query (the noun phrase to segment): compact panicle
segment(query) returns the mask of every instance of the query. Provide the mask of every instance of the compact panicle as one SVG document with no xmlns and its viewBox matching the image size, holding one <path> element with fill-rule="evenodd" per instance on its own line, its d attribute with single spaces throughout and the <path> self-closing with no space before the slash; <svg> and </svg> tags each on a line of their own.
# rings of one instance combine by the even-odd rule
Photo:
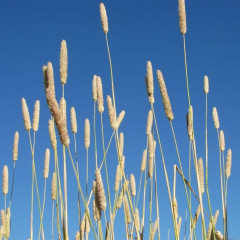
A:
<svg viewBox="0 0 240 240">
<path fill-rule="evenodd" d="M 216 107 L 213 107 L 213 108 L 212 112 L 214 125 L 217 130 L 218 130 L 220 126 L 218 114 Z"/>
<path fill-rule="evenodd" d="M 226 159 L 225 174 L 227 179 L 230 177 L 231 173 L 232 159 L 232 153 L 231 149 L 228 149 Z"/>
<path fill-rule="evenodd" d="M 66 115 L 67 111 L 67 106 L 66 101 L 64 97 L 63 96 L 60 100 L 60 104 L 59 105 L 62 112 L 63 117 L 66 121 L 67 119 L 67 115 L 66 117 L 67 113 Z"/>
<path fill-rule="evenodd" d="M 96 79 L 97 93 L 97 100 L 98 110 L 101 114 L 104 110 L 103 94 L 102 82 L 100 77 L 98 75 Z"/>
<path fill-rule="evenodd" d="M 153 175 L 153 166 L 154 150 L 154 142 L 152 134 L 150 133 L 148 136 L 148 150 L 149 154 L 148 167 L 148 175 L 151 179 Z"/>
<path fill-rule="evenodd" d="M 207 94 L 209 93 L 209 81 L 208 76 L 205 75 L 204 78 L 204 93 Z"/>
<path fill-rule="evenodd" d="M 187 29 L 186 20 L 186 15 L 185 4 L 185 0 L 178 0 L 178 4 L 179 18 L 179 23 L 180 31 L 182 34 L 186 34 Z"/>
<path fill-rule="evenodd" d="M 77 132 L 77 123 L 76 112 L 74 107 L 71 107 L 71 128 L 73 133 L 76 134 Z"/>
<path fill-rule="evenodd" d="M 204 170 L 202 157 L 201 159 L 200 157 L 197 163 L 198 167 L 198 172 L 200 184 L 200 190 L 201 194 L 203 194 L 205 190 L 204 187 Z"/>
<path fill-rule="evenodd" d="M 43 175 L 44 179 L 47 179 L 49 174 L 49 169 L 50 155 L 50 151 L 47 147 L 45 154 L 44 166 L 44 170 Z"/>
<path fill-rule="evenodd" d="M 189 139 L 192 141 L 194 136 L 193 131 L 193 109 L 191 105 L 189 108 L 189 110 L 187 114 L 187 127 Z"/>
<path fill-rule="evenodd" d="M 107 204 L 105 194 L 104 188 L 102 180 L 101 174 L 99 169 L 96 169 L 95 173 L 96 185 L 95 193 L 96 203 L 100 208 L 100 209 L 104 211 L 106 208 Z"/>
<path fill-rule="evenodd" d="M 2 182 L 2 191 L 5 196 L 8 192 L 8 169 L 7 165 L 4 165 L 3 169 Z"/>
<path fill-rule="evenodd" d="M 220 149 L 221 151 L 225 151 L 225 139 L 223 130 L 220 130 L 219 134 L 220 134 L 219 138 L 221 139 L 219 139 L 220 143 Z"/>
<path fill-rule="evenodd" d="M 93 101 L 97 101 L 97 76 L 95 75 L 93 76 L 92 85 L 92 91 Z"/>
<path fill-rule="evenodd" d="M 126 215 L 126 220 L 127 224 L 130 224 L 132 221 L 130 210 L 129 204 L 128 201 L 127 196 L 125 193 L 123 201 L 124 207 L 124 211 Z"/>
<path fill-rule="evenodd" d="M 33 122 L 32 126 L 33 130 L 33 131 L 37 132 L 39 127 L 40 110 L 40 102 L 38 99 L 35 103 L 34 107 Z"/>
<path fill-rule="evenodd" d="M 56 200 L 57 194 L 57 185 L 56 176 L 56 172 L 53 172 L 52 176 L 51 191 L 51 198 L 53 201 Z"/>
<path fill-rule="evenodd" d="M 119 152 L 120 158 L 121 158 L 123 154 L 124 144 L 124 136 L 123 132 L 121 132 L 119 138 Z"/>
<path fill-rule="evenodd" d="M 150 103 L 154 103 L 154 88 L 153 77 L 153 73 L 151 61 L 148 61 L 147 64 L 147 74 L 145 78 L 147 91 L 148 97 Z"/>
<path fill-rule="evenodd" d="M 49 134 L 52 147 L 54 148 L 52 149 L 55 149 L 57 145 L 56 133 L 55 132 L 54 119 L 50 119 L 48 125 Z"/>
<path fill-rule="evenodd" d="M 63 40 L 61 41 L 60 54 L 60 78 L 61 82 L 63 85 L 66 84 L 67 80 L 68 61 L 67 45 L 65 40 Z"/>
<path fill-rule="evenodd" d="M 100 13 L 102 25 L 103 30 L 105 34 L 107 34 L 109 29 L 108 28 L 108 21 L 106 9 L 104 4 L 102 3 L 100 3 Z"/>
<path fill-rule="evenodd" d="M 146 149 L 143 151 L 141 165 L 141 170 L 140 168 L 141 172 L 145 171 L 146 167 L 147 155 L 147 149 Z"/>
<path fill-rule="evenodd" d="M 159 70 L 157 70 L 157 77 L 160 89 L 161 94 L 164 107 L 165 113 L 169 121 L 171 121 L 175 118 L 174 117 L 172 110 L 170 101 L 166 87 L 164 79 L 161 71 Z"/>
<path fill-rule="evenodd" d="M 149 135 L 151 133 L 152 129 L 153 119 L 153 115 L 152 110 L 149 110 L 147 121 L 147 123 L 146 134 Z"/>
<path fill-rule="evenodd" d="M 85 119 L 85 131 L 84 140 L 85 148 L 88 149 L 90 145 L 90 124 L 89 119 Z"/>
<path fill-rule="evenodd" d="M 46 94 L 46 89 L 51 89 L 53 93 L 54 98 L 55 96 L 55 89 L 54 76 L 53 67 L 51 62 L 49 62 L 48 61 L 47 66 L 43 66 L 43 74 L 44 78 L 45 92 Z"/>
<path fill-rule="evenodd" d="M 26 102 L 25 98 L 22 98 L 22 112 L 23 116 L 24 124 L 26 131 L 30 131 L 31 127 L 31 123 L 29 113 L 28 107 Z"/>
<path fill-rule="evenodd" d="M 19 139 L 19 135 L 18 131 L 16 131 L 14 137 L 13 152 L 13 161 L 16 161 L 18 158 L 18 149 Z"/>
<path fill-rule="evenodd" d="M 135 177 L 132 173 L 130 176 L 130 185 L 131 193 L 133 197 L 136 196 L 136 184 Z"/>
<path fill-rule="evenodd" d="M 108 94 L 107 99 L 108 111 L 109 117 L 109 121 L 111 126 L 115 131 L 116 127 L 116 117 L 115 110 L 113 106 L 111 97 Z"/>
</svg>

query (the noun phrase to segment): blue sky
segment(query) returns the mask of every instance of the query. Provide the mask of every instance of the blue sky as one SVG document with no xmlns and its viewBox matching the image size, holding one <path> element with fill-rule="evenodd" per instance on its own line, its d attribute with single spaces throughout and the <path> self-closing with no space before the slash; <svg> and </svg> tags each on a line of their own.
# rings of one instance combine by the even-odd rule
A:
<svg viewBox="0 0 240 240">
<path fill-rule="evenodd" d="M 104 96 L 111 94 L 110 75 L 105 39 L 99 16 L 99 1 L 26 1 L 25 4 L 15 1 L 0 1 L 0 28 L 1 32 L 0 49 L 0 63 L 1 77 L 0 100 L 2 116 L 0 127 L 1 139 L 0 144 L 1 154 L 0 169 L 7 163 L 11 177 L 12 171 L 12 148 L 14 132 L 18 130 L 20 134 L 19 157 L 16 168 L 16 178 L 12 209 L 12 239 L 20 238 L 26 240 L 29 236 L 31 180 L 31 157 L 27 133 L 24 129 L 21 110 L 21 97 L 26 99 L 32 117 L 34 103 L 37 99 L 41 102 L 40 125 L 36 140 L 36 164 L 41 194 L 43 190 L 42 172 L 45 149 L 50 146 L 47 124 L 50 117 L 45 98 L 42 73 L 42 66 L 49 61 L 53 63 L 57 93 L 57 99 L 61 98 L 61 87 L 59 77 L 59 50 L 61 39 L 67 40 L 69 63 L 68 79 L 65 89 L 65 93 L 68 109 L 68 124 L 70 132 L 70 107 L 74 105 L 77 115 L 79 132 L 77 136 L 81 180 L 85 182 L 85 151 L 83 146 L 84 136 L 84 120 L 89 117 L 92 128 L 93 118 L 93 104 L 91 92 L 92 76 L 96 74 L 102 77 Z M 146 61 L 151 60 L 154 73 L 159 69 L 163 72 L 175 118 L 173 122 L 185 172 L 188 173 L 188 139 L 186 129 L 186 115 L 188 107 L 185 78 L 182 37 L 179 31 L 177 1 L 158 0 L 146 1 L 127 1 L 105 1 L 109 22 L 109 41 L 112 57 L 117 110 L 126 110 L 126 115 L 120 130 L 124 132 L 127 174 L 135 173 L 138 187 L 141 157 L 146 144 L 145 128 L 149 106 L 145 87 Z M 221 208 L 219 176 L 219 162 L 216 132 L 213 125 L 211 112 L 213 105 L 217 107 L 220 120 L 220 128 L 225 131 L 226 149 L 231 148 L 233 153 L 233 163 L 232 174 L 229 180 L 228 201 L 229 227 L 229 237 L 237 240 L 240 233 L 238 223 L 240 208 L 237 202 L 240 196 L 239 183 L 240 159 L 239 146 L 239 125 L 240 119 L 239 106 L 240 46 L 240 3 L 236 0 L 203 1 L 186 1 L 187 21 L 187 29 L 186 40 L 191 99 L 194 111 L 194 119 L 198 156 L 205 156 L 204 141 L 205 97 L 203 93 L 203 76 L 208 75 L 210 84 L 209 103 L 209 186 L 214 211 Z M 155 108 L 170 179 L 172 183 L 172 166 L 178 162 L 169 124 L 164 114 L 159 90 L 155 73 Z M 172 223 L 160 156 L 159 148 L 156 153 L 158 176 L 161 234 L 163 238 L 167 237 L 168 228 L 171 228 L 171 239 L 173 239 Z M 69 178 L 69 202 L 74 202 L 69 206 L 70 239 L 72 239 L 77 229 L 76 200 L 76 186 L 71 165 L 68 160 Z M 47 188 L 46 213 L 44 220 L 46 235 L 50 233 L 51 209 L 50 184 Z M 177 197 L 179 202 L 180 214 L 184 219 L 186 204 L 181 179 L 178 179 Z M 112 145 L 108 162 L 110 179 L 114 179 L 117 158 Z M 108 120 L 107 108 L 105 102 L 104 122 L 105 138 L 110 139 L 111 131 Z M 92 134 L 90 153 L 90 180 L 94 178 L 94 165 L 93 156 L 94 147 Z M 36 209 L 34 213 L 35 218 L 34 233 L 36 239 L 38 231 L 38 213 Z M 53 171 L 53 153 L 51 152 L 50 173 Z M 220 219 L 216 228 L 222 229 L 222 224 Z M 98 114 L 97 119 L 99 129 L 101 120 Z M 3 198 L 0 198 L 0 207 L 3 208 Z M 123 231 L 120 226 L 115 232 Z M 98 133 L 100 142 L 100 128 Z M 99 146 L 99 154 L 102 154 Z"/>
</svg>

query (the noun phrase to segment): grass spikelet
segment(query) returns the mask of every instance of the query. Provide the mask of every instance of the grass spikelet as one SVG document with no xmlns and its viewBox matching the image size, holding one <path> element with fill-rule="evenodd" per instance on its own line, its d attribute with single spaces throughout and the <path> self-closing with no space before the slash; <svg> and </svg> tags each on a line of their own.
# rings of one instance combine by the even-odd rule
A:
<svg viewBox="0 0 240 240">
<path fill-rule="evenodd" d="M 178 217 L 178 208 L 177 199 L 174 197 L 172 200 L 172 206 L 174 214 L 175 219 L 179 218 Z"/>
<path fill-rule="evenodd" d="M 232 159 L 232 153 L 231 149 L 228 149 L 226 159 L 225 174 L 227 179 L 230 177 L 231 173 Z"/>
<path fill-rule="evenodd" d="M 34 107 L 33 122 L 32 126 L 34 131 L 37 132 L 39 127 L 39 123 L 40 111 L 40 102 L 38 99 L 35 103 Z"/>
<path fill-rule="evenodd" d="M 131 174 L 130 177 L 130 185 L 131 193 L 133 197 L 136 196 L 136 183 L 135 178 L 133 174 Z"/>
<path fill-rule="evenodd" d="M 114 108 L 112 104 L 112 100 L 110 96 L 108 94 L 107 99 L 108 111 L 109 115 L 109 119 L 111 127 L 115 130 L 116 128 L 115 111 Z"/>
<path fill-rule="evenodd" d="M 18 149 L 19 139 L 19 135 L 18 131 L 16 131 L 14 137 L 13 152 L 13 161 L 16 161 L 18 158 Z"/>
<path fill-rule="evenodd" d="M 44 171 L 43 175 L 44 179 L 47 179 L 49 174 L 49 167 L 50 155 L 50 151 L 47 147 L 45 154 L 44 169 Z"/>
<path fill-rule="evenodd" d="M 165 113 L 169 121 L 171 121 L 175 118 L 174 117 L 172 110 L 170 101 L 166 87 L 164 79 L 161 71 L 159 70 L 157 70 L 157 77 L 160 89 L 161 94 L 164 107 Z"/>
<path fill-rule="evenodd" d="M 118 117 L 117 116 L 116 124 L 116 128 L 120 128 L 119 127 L 125 115 L 125 111 L 123 111 L 125 110 L 121 111 Z"/>
<path fill-rule="evenodd" d="M 150 103 L 154 103 L 154 91 L 153 74 L 152 65 L 150 61 L 148 61 L 147 64 L 147 74 L 145 78 L 147 91 L 148 97 Z"/>
<path fill-rule="evenodd" d="M 153 166 L 154 150 L 154 143 L 152 134 L 150 133 L 148 136 L 148 150 L 149 154 L 148 165 L 148 175 L 151 179 L 153 175 Z"/>
<path fill-rule="evenodd" d="M 208 76 L 205 75 L 204 78 L 204 93 L 207 94 L 209 93 L 209 81 Z"/>
<path fill-rule="evenodd" d="M 54 148 L 52 149 L 55 149 L 57 144 L 55 129 L 54 124 L 54 120 L 52 119 L 50 119 L 48 125 L 49 134 L 52 147 Z"/>
<path fill-rule="evenodd" d="M 181 228 L 182 220 L 181 216 L 180 216 L 177 223 L 178 234 L 178 238 L 180 235 Z"/>
<path fill-rule="evenodd" d="M 95 221 L 99 221 L 101 218 L 101 210 L 97 204 L 96 205 L 96 200 L 94 197 L 93 204 L 93 217 Z"/>
<path fill-rule="evenodd" d="M 132 221 L 130 210 L 128 200 L 126 195 L 125 193 L 123 201 L 125 214 L 126 218 L 127 225 L 128 223 L 129 225 Z"/>
<path fill-rule="evenodd" d="M 200 205 L 199 205 L 196 212 L 194 217 L 193 220 L 192 229 L 194 229 L 198 220 L 199 216 L 201 212 L 201 208 Z"/>
<path fill-rule="evenodd" d="M 225 139 L 223 130 L 220 130 L 220 134 L 219 132 L 220 136 L 220 149 L 221 151 L 225 151 Z"/>
<path fill-rule="evenodd" d="M 57 194 L 57 187 L 56 176 L 56 172 L 53 172 L 52 176 L 51 189 L 51 198 L 53 201 L 56 200 Z"/>
<path fill-rule="evenodd" d="M 77 121 L 75 109 L 74 107 L 71 107 L 71 126 L 72 132 L 76 134 L 77 132 Z"/>
<path fill-rule="evenodd" d="M 60 79 L 62 84 L 66 84 L 67 80 L 68 61 L 67 45 L 65 40 L 63 40 L 61 41 L 60 54 Z"/>
<path fill-rule="evenodd" d="M 102 3 L 100 3 L 100 12 L 102 27 L 105 34 L 109 33 L 108 32 L 108 21 L 106 9 L 104 4 Z"/>
<path fill-rule="evenodd" d="M 200 190 L 201 194 L 203 194 L 205 190 L 204 187 L 204 170 L 202 157 L 201 159 L 200 157 L 197 163 L 198 167 L 198 171 L 200 184 Z"/>
<path fill-rule="evenodd" d="M 90 126 L 89 119 L 86 119 L 85 122 L 85 131 L 84 140 L 85 148 L 88 149 L 90 145 Z"/>
<path fill-rule="evenodd" d="M 8 192 L 8 169 L 7 165 L 4 165 L 3 169 L 2 182 L 2 191 L 5 196 Z"/>
<path fill-rule="evenodd" d="M 116 207 L 117 209 L 121 208 L 121 206 L 123 201 L 124 193 L 123 195 L 123 191 L 122 189 L 119 195 L 116 203 Z"/>
<path fill-rule="evenodd" d="M 213 224 L 210 220 L 209 223 L 207 234 L 207 240 L 211 240 L 212 238 L 212 234 L 213 234 L 212 232 L 214 227 L 215 229 L 215 225 L 216 225 L 219 213 L 219 210 L 217 210 L 213 218 Z"/>
<path fill-rule="evenodd" d="M 147 123 L 146 133 L 148 136 L 151 132 L 152 130 L 153 118 L 153 114 L 151 109 L 148 114 Z"/>
<path fill-rule="evenodd" d="M 193 109 L 191 105 L 189 108 L 189 110 L 187 116 L 187 127 L 189 139 L 192 141 L 193 139 Z"/>
<path fill-rule="evenodd" d="M 96 199 L 96 203 L 100 208 L 100 209 L 104 211 L 105 210 L 107 205 L 106 200 L 104 188 L 102 180 L 101 174 L 99 169 L 96 169 L 95 174 L 96 184 L 95 195 Z"/>
<path fill-rule="evenodd" d="M 45 87 L 45 92 L 46 94 L 46 89 L 51 89 L 53 93 L 54 98 L 55 96 L 55 87 L 54 78 L 53 67 L 51 62 L 48 62 L 47 67 L 45 70 L 46 72 L 46 78 L 45 78 L 44 79 L 45 83 L 44 81 L 45 85 L 44 83 Z M 45 75 L 44 73 L 44 78 L 45 76 Z M 43 68 L 44 70 L 44 67 Z"/>
<path fill-rule="evenodd" d="M 121 158 L 123 154 L 124 144 L 124 135 L 121 131 L 119 138 L 119 152 Z"/>
<path fill-rule="evenodd" d="M 140 220 L 139 211 L 137 207 L 135 210 L 135 221 L 136 231 L 139 232 L 140 230 Z"/>
<path fill-rule="evenodd" d="M 93 101 L 97 101 L 97 76 L 95 75 L 93 76 L 92 85 L 92 91 Z"/>
<path fill-rule="evenodd" d="M 214 125 L 216 129 L 219 129 L 220 126 L 218 114 L 216 107 L 213 107 L 213 108 L 212 112 Z"/>
<path fill-rule="evenodd" d="M 120 170 L 120 166 L 118 163 L 116 170 L 115 181 L 114 190 L 115 192 L 119 190 L 120 182 L 121 181 L 120 178 L 120 174 L 121 168 Z"/>
<path fill-rule="evenodd" d="M 97 100 L 98 110 L 101 114 L 104 110 L 103 95 L 103 91 L 101 78 L 98 75 L 96 80 L 97 90 Z"/>
<path fill-rule="evenodd" d="M 221 232 L 219 231 L 215 231 L 215 236 L 217 240 L 223 240 L 223 236 Z"/>
<path fill-rule="evenodd" d="M 5 229 L 6 233 L 6 238 L 7 240 L 10 236 L 10 227 L 11 223 L 10 225 L 11 217 L 11 215 L 10 208 L 7 208 L 6 213 L 6 220 L 4 221 L 6 221 L 5 225 L 6 231 Z"/>
<path fill-rule="evenodd" d="M 146 148 L 143 152 L 141 164 L 141 169 L 140 169 L 142 173 L 146 168 L 147 154 L 147 150 Z"/>
<path fill-rule="evenodd" d="M 186 22 L 186 17 L 185 4 L 185 0 L 178 0 L 178 4 L 179 20 L 179 25 L 181 34 L 186 34 L 187 29 Z"/>
<path fill-rule="evenodd" d="M 46 96 L 49 108 L 54 118 L 56 125 L 60 138 L 62 144 L 66 146 L 67 146 L 70 144 L 70 140 L 68 134 L 67 128 L 66 121 L 62 115 L 62 112 L 60 108 L 59 107 L 54 95 L 53 96 L 53 92 L 49 87 L 46 91 Z"/>
<path fill-rule="evenodd" d="M 125 157 L 124 154 L 121 158 L 120 165 L 120 176 L 119 177 L 121 182 L 123 175 L 123 173 L 125 165 Z"/>
<path fill-rule="evenodd" d="M 67 108 L 66 103 L 65 97 L 64 99 L 63 96 L 60 100 L 60 104 L 59 105 L 62 112 L 62 114 L 65 120 L 67 119 L 66 116 L 67 109 L 65 108 Z"/>
<path fill-rule="evenodd" d="M 24 122 L 25 130 L 28 131 L 31 129 L 31 123 L 29 113 L 28 107 L 25 99 L 23 97 L 22 99 L 22 110 L 23 118 Z"/>
</svg>

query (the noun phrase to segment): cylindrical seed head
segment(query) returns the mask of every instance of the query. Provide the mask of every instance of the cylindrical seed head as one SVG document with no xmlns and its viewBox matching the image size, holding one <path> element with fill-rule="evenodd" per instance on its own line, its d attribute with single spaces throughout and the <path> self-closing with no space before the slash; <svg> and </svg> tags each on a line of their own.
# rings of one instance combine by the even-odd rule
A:
<svg viewBox="0 0 240 240">
<path fill-rule="evenodd" d="M 123 154 L 124 144 L 124 135 L 121 131 L 119 138 L 119 152 L 120 158 L 121 158 Z"/>
<path fill-rule="evenodd" d="M 5 219 L 6 223 L 5 222 L 6 229 L 6 239 L 9 239 L 10 235 L 10 225 L 11 217 L 10 208 L 7 208 L 6 213 L 6 221 Z"/>
<path fill-rule="evenodd" d="M 31 128 L 31 123 L 29 113 L 28 107 L 25 99 L 23 97 L 22 99 L 22 112 L 23 116 L 24 124 L 26 131 L 29 131 Z"/>
<path fill-rule="evenodd" d="M 152 134 L 150 133 L 148 136 L 148 148 L 149 152 L 148 167 L 148 175 L 151 179 L 153 175 L 153 166 L 154 150 L 154 143 Z"/>
<path fill-rule="evenodd" d="M 216 107 L 213 107 L 213 108 L 212 112 L 214 125 L 216 129 L 219 129 L 220 126 L 218 114 Z"/>
<path fill-rule="evenodd" d="M 189 110 L 187 116 L 187 127 L 189 139 L 192 141 L 193 139 L 193 109 L 191 105 L 189 108 Z"/>
<path fill-rule="evenodd" d="M 186 22 L 186 17 L 185 4 L 185 0 L 178 0 L 178 4 L 179 18 L 179 23 L 180 31 L 182 34 L 186 34 L 187 29 Z"/>
<path fill-rule="evenodd" d="M 150 103 L 154 103 L 154 88 L 153 77 L 153 73 L 151 61 L 147 61 L 147 74 L 145 78 L 147 91 L 148 97 Z"/>
<path fill-rule="evenodd" d="M 74 107 L 71 107 L 71 126 L 72 132 L 76 134 L 77 132 L 77 121 L 75 109 Z"/>
<path fill-rule="evenodd" d="M 101 210 L 97 204 L 96 205 L 96 200 L 94 197 L 93 204 L 93 217 L 95 221 L 97 221 L 101 219 Z"/>
<path fill-rule="evenodd" d="M 2 182 L 2 190 L 4 195 L 6 195 L 8 192 L 8 169 L 7 165 L 4 165 L 3 169 Z"/>
<path fill-rule="evenodd" d="M 97 90 L 97 100 L 98 110 L 101 114 L 104 110 L 103 94 L 102 82 L 100 77 L 98 75 L 96 80 Z"/>
<path fill-rule="evenodd" d="M 121 181 L 120 178 L 120 174 L 121 168 L 120 170 L 120 166 L 118 163 L 116 170 L 115 181 L 114 190 L 115 192 L 119 190 L 120 182 Z"/>
<path fill-rule="evenodd" d="M 55 96 L 55 87 L 54 78 L 53 67 L 51 62 L 48 62 L 47 67 L 48 68 L 43 67 L 43 72 L 45 68 L 46 74 L 46 79 L 45 76 L 45 72 L 44 74 L 45 88 L 45 92 L 46 94 L 46 89 L 51 89 L 53 93 L 54 98 Z"/>
<path fill-rule="evenodd" d="M 109 33 L 108 32 L 108 21 L 106 9 L 104 4 L 102 3 L 100 3 L 100 12 L 102 27 L 105 34 Z"/>
<path fill-rule="evenodd" d="M 93 76 L 92 85 L 92 92 L 93 100 L 96 101 L 97 101 L 97 76 L 95 75 Z"/>
<path fill-rule="evenodd" d="M 215 231 L 215 236 L 217 240 L 223 240 L 223 236 L 221 232 L 219 231 Z"/>
<path fill-rule="evenodd" d="M 85 133 L 84 138 L 85 148 L 88 149 L 90 145 L 90 126 L 89 119 L 86 119 L 85 122 Z"/>
<path fill-rule="evenodd" d="M 104 211 L 105 210 L 107 205 L 106 200 L 104 188 L 102 180 L 101 174 L 99 169 L 96 169 L 95 174 L 96 184 L 96 188 L 95 193 L 96 203 L 100 208 L 100 209 Z"/>
<path fill-rule="evenodd" d="M 68 61 L 67 45 L 65 40 L 63 40 L 61 41 L 60 54 L 60 79 L 62 84 L 66 84 L 67 80 Z"/>
<path fill-rule="evenodd" d="M 136 196 L 136 183 L 135 178 L 133 174 L 131 174 L 130 177 L 130 185 L 131 193 L 133 197 Z"/>
<path fill-rule="evenodd" d="M 18 131 L 16 131 L 14 137 L 13 152 L 13 161 L 16 161 L 18 158 L 18 149 L 19 139 L 19 135 Z"/>
<path fill-rule="evenodd" d="M 51 198 L 52 200 L 56 200 L 57 194 L 57 187 L 56 174 L 54 171 L 52 175 L 51 190 Z"/>
<path fill-rule="evenodd" d="M 116 128 L 116 120 L 115 116 L 116 118 L 115 110 L 113 106 L 111 97 L 108 95 L 107 98 L 108 111 L 109 115 L 109 119 L 111 127 L 115 130 Z"/>
<path fill-rule="evenodd" d="M 171 121 L 175 118 L 174 117 L 172 110 L 170 101 L 166 87 L 164 79 L 161 71 L 159 70 L 157 70 L 157 77 L 160 89 L 161 94 L 164 107 L 165 113 L 169 121 Z"/>
<path fill-rule="evenodd" d="M 148 114 L 147 123 L 146 133 L 147 135 L 151 133 L 152 129 L 153 119 L 153 114 L 151 109 Z"/>
<path fill-rule="evenodd" d="M 54 150 L 56 147 L 57 143 L 55 130 L 54 121 L 53 119 L 50 119 L 48 125 L 49 134 L 50 138 L 51 144 Z"/>
<path fill-rule="evenodd" d="M 143 172 L 146 168 L 147 154 L 147 150 L 146 148 L 143 152 L 141 164 L 141 172 Z"/>
<path fill-rule="evenodd" d="M 229 176 L 230 178 L 231 173 L 232 159 L 232 153 L 231 149 L 228 149 L 226 159 L 225 174 L 228 180 Z"/>
<path fill-rule="evenodd" d="M 40 111 L 40 102 L 38 99 L 35 103 L 34 107 L 33 122 L 33 126 L 32 126 L 34 131 L 37 132 L 39 127 L 39 123 Z"/>
<path fill-rule="evenodd" d="M 140 220 L 139 211 L 137 207 L 135 210 L 135 227 L 137 232 L 141 231 L 140 230 Z"/>
<path fill-rule="evenodd" d="M 201 194 L 203 194 L 205 190 L 204 187 L 204 170 L 202 157 L 201 159 L 200 157 L 197 163 L 198 167 L 198 172 L 200 184 L 200 190 Z"/>
<path fill-rule="evenodd" d="M 66 115 L 67 109 L 65 97 L 64 99 L 63 96 L 60 100 L 60 104 L 59 104 L 62 114 L 63 118 L 66 120 L 67 119 Z"/>
<path fill-rule="evenodd" d="M 121 111 L 118 117 L 117 116 L 116 125 L 116 129 L 118 129 L 125 115 L 125 111 L 123 111 L 125 110 Z"/>
<path fill-rule="evenodd" d="M 201 212 L 201 206 L 199 205 L 196 212 L 194 217 L 193 220 L 192 228 L 190 229 L 194 229 L 198 220 L 199 216 Z"/>
<path fill-rule="evenodd" d="M 208 76 L 204 76 L 204 93 L 207 94 L 209 93 L 209 81 Z"/>
<path fill-rule="evenodd" d="M 224 133 L 221 129 L 220 131 L 220 140 L 219 138 L 220 142 L 220 149 L 221 151 L 225 151 L 225 140 Z"/>
<path fill-rule="evenodd" d="M 47 179 L 49 174 L 49 169 L 50 155 L 50 151 L 47 147 L 45 154 L 44 167 L 44 171 L 43 175 L 44 179 Z"/>
<path fill-rule="evenodd" d="M 126 195 L 125 193 L 123 201 L 126 219 L 127 224 L 130 224 L 132 221 L 130 210 L 128 200 Z"/>
</svg>

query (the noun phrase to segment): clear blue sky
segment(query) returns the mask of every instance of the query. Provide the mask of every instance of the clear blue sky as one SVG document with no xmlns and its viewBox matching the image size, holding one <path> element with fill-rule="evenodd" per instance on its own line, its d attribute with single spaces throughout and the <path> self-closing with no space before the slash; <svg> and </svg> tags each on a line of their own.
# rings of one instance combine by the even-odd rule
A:
<svg viewBox="0 0 240 240">
<path fill-rule="evenodd" d="M 53 63 L 58 100 L 61 96 L 61 88 L 59 78 L 59 50 L 61 39 L 67 40 L 69 63 L 68 79 L 65 89 L 65 93 L 68 109 L 68 124 L 70 133 L 70 107 L 74 106 L 77 113 L 79 131 L 77 135 L 81 180 L 85 182 L 85 151 L 83 145 L 84 120 L 88 117 L 93 127 L 93 104 L 91 92 L 92 76 L 96 74 L 102 77 L 104 92 L 104 96 L 111 94 L 110 74 L 105 39 L 99 16 L 99 1 L 23 1 L 2 1 L 0 3 L 0 56 L 1 86 L 0 91 L 1 117 L 0 132 L 1 136 L 0 147 L 1 152 L 0 170 L 6 163 L 9 167 L 9 172 L 12 177 L 12 148 L 14 132 L 18 130 L 20 134 L 19 153 L 16 169 L 15 188 L 12 209 L 12 226 L 11 239 L 25 239 L 29 238 L 31 178 L 31 157 L 27 133 L 24 129 L 21 110 L 21 98 L 24 97 L 27 101 L 31 117 L 35 100 L 41 101 L 40 125 L 36 140 L 36 165 L 41 194 L 43 190 L 43 181 L 42 174 L 45 149 L 50 146 L 47 126 L 50 115 L 45 99 L 42 72 L 42 66 L 50 60 Z M 125 109 L 126 115 L 120 130 L 125 133 L 125 149 L 127 174 L 135 173 L 138 187 L 141 157 L 146 143 L 145 127 L 148 112 L 150 108 L 145 87 L 146 61 L 151 60 L 155 72 L 158 68 L 163 72 L 171 101 L 175 118 L 173 122 L 186 175 L 188 170 L 188 141 L 185 116 L 188 108 L 185 79 L 182 37 L 179 31 L 177 1 L 158 0 L 146 1 L 127 1 L 105 1 L 109 22 L 109 40 L 112 57 L 116 96 L 117 110 Z M 205 97 L 203 93 L 203 76 L 208 74 L 210 83 L 209 104 L 209 187 L 214 211 L 221 208 L 219 176 L 219 162 L 216 132 L 213 125 L 211 112 L 213 106 L 217 106 L 221 127 L 225 132 L 226 148 L 231 148 L 233 153 L 233 163 L 232 174 L 229 180 L 228 201 L 229 227 L 229 238 L 238 239 L 240 234 L 239 225 L 240 208 L 238 202 L 240 195 L 239 185 L 240 177 L 239 127 L 240 117 L 239 107 L 240 45 L 240 3 L 236 0 L 222 1 L 211 0 L 191 1 L 186 0 L 187 20 L 187 29 L 186 40 L 191 99 L 194 110 L 194 120 L 198 154 L 199 157 L 205 155 L 204 142 Z M 155 108 L 170 179 L 172 179 L 172 166 L 178 162 L 169 124 L 164 114 L 155 74 Z M 171 228 L 171 239 L 173 239 L 172 223 L 160 156 L 159 148 L 156 153 L 157 161 L 160 213 L 161 235 L 166 240 L 168 228 Z M 69 236 L 72 240 L 77 229 L 77 219 L 76 186 L 71 165 L 68 160 L 69 178 Z M 46 239 L 50 239 L 51 209 L 50 184 L 47 188 L 46 211 L 44 222 Z M 181 180 L 178 176 L 177 196 L 179 203 L 180 215 L 185 218 L 186 203 Z M 113 146 L 108 159 L 110 178 L 114 179 L 117 158 Z M 105 103 L 104 121 L 106 139 L 110 138 L 111 132 L 108 120 L 107 108 Z M 93 180 L 94 166 L 93 156 L 94 147 L 92 134 L 90 153 L 90 179 Z M 36 201 L 34 216 L 35 216 L 34 235 L 36 240 L 38 229 L 38 214 Z M 51 150 L 50 174 L 53 170 L 53 154 Z M 4 206 L 3 197 L 0 197 L 0 209 Z M 222 223 L 220 219 L 216 227 L 222 230 Z M 116 232 L 121 232 L 122 228 L 116 228 Z M 98 115 L 97 122 L 101 121 Z"/>
</svg>

